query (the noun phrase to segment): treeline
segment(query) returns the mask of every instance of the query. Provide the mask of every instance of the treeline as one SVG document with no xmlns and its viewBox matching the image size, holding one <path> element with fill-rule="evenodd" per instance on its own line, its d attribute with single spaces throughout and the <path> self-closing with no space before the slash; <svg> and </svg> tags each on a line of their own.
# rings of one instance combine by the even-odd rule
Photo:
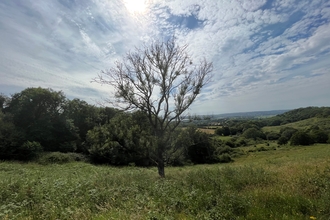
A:
<svg viewBox="0 0 330 220">
<path fill-rule="evenodd" d="M 307 107 L 305 108 L 300 108 L 286 112 L 277 116 L 265 119 L 263 121 L 264 126 L 272 126 L 283 125 L 294 122 L 315 117 L 321 118 L 325 118 L 330 116 L 330 107 Z"/>
<path fill-rule="evenodd" d="M 113 108 L 93 106 L 79 99 L 69 100 L 62 92 L 41 88 L 28 88 L 9 97 L 0 94 L 0 160 L 16 160 L 27 161 L 36 159 L 45 152 L 51 152 L 74 153 L 87 159 L 93 163 L 99 163 L 115 165 L 127 165 L 150 166 L 156 165 L 155 131 L 151 128 L 146 115 L 139 111 L 128 113 Z M 250 146 L 260 143 L 275 142 L 279 145 L 289 144 L 294 145 L 309 145 L 315 143 L 329 143 L 330 125 L 326 121 L 330 116 L 330 107 L 309 107 L 294 110 L 274 117 L 255 120 L 244 119 L 240 120 L 235 119 L 223 121 L 221 126 L 215 130 L 215 136 L 199 131 L 196 126 L 180 127 L 169 138 L 168 142 L 170 146 L 164 155 L 165 165 L 175 165 L 225 162 L 229 162 L 236 156 L 242 154 L 238 147 Z M 312 124 L 302 129 L 295 127 L 287 126 L 288 123 L 294 122 L 315 117 L 323 118 L 319 124 Z M 264 127 L 281 125 L 279 129 L 265 131 Z M 231 136 L 230 139 L 216 138 L 220 136 Z"/>
<path fill-rule="evenodd" d="M 215 134 L 222 136 L 235 136 L 234 141 L 238 137 L 242 140 L 242 138 L 251 140 L 259 140 L 276 141 L 280 145 L 288 144 L 295 145 L 310 145 L 316 143 L 330 143 L 330 119 L 330 111 L 330 107 L 307 107 L 305 108 L 301 108 L 290 111 L 283 114 L 268 118 L 248 120 L 227 120 L 223 122 L 223 126 L 216 129 Z M 324 120 L 319 120 L 319 123 L 313 123 L 303 128 L 288 125 L 288 124 L 311 118 L 321 118 Z M 270 129 L 270 131 L 264 131 L 263 127 L 274 127 L 279 125 L 281 129 Z M 236 146 L 242 146 L 238 142 Z M 246 141 L 240 141 L 244 144 Z"/>
<path fill-rule="evenodd" d="M 68 100 L 62 92 L 41 88 L 28 88 L 9 97 L 0 95 L 0 160 L 18 160 L 27 161 L 35 159 L 45 152 L 52 152 L 75 153 L 86 156 L 92 163 L 102 163 L 116 165 L 126 165 L 133 164 L 141 166 L 150 166 L 155 165 L 155 158 L 153 158 L 155 147 L 154 132 L 149 125 L 144 112 L 137 112 L 127 113 L 114 108 L 93 106 L 84 101 L 78 99 Z M 189 163 L 205 163 L 228 162 L 232 160 L 226 152 L 224 144 L 213 140 L 206 134 L 198 131 L 196 127 L 189 127 L 184 129 L 180 128 L 170 138 L 169 142 L 171 146 L 165 154 L 165 161 L 167 165 L 181 165 Z"/>
</svg>

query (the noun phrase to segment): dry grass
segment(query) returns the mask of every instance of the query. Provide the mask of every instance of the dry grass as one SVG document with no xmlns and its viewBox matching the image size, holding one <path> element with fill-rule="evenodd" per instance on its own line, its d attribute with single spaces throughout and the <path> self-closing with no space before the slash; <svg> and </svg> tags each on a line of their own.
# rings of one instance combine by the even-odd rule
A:
<svg viewBox="0 0 330 220">
<path fill-rule="evenodd" d="M 215 134 L 215 129 L 211 129 L 210 127 L 210 129 L 206 128 L 199 128 L 196 130 L 209 134 Z"/>
</svg>

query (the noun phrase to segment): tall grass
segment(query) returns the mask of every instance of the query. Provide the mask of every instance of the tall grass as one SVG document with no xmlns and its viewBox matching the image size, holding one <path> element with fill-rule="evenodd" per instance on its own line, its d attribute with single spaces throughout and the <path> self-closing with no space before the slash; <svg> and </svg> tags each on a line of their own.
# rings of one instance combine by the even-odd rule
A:
<svg viewBox="0 0 330 220">
<path fill-rule="evenodd" d="M 81 162 L 74 162 L 60 165 L 56 164 L 44 165 L 31 163 L 27 164 L 4 162 L 0 163 L 0 219 L 129 219 L 308 219 L 312 216 L 318 219 L 330 219 L 330 145 L 318 145 L 313 146 L 268 152 L 258 152 L 244 158 L 238 159 L 233 164 L 192 166 L 177 168 L 167 168 L 167 179 L 158 178 L 156 169 L 139 168 L 135 167 L 116 168 L 104 166 L 96 166 Z"/>
</svg>

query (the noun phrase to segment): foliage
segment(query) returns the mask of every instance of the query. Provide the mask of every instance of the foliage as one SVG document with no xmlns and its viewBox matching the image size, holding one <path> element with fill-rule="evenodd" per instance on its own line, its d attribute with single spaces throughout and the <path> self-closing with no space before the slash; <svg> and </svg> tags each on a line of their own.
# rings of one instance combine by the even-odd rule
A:
<svg viewBox="0 0 330 220">
<path fill-rule="evenodd" d="M 266 139 L 269 140 L 278 140 L 280 138 L 280 134 L 279 134 L 275 132 L 270 132 L 266 135 Z"/>
<path fill-rule="evenodd" d="M 24 143 L 25 140 L 23 132 L 16 128 L 12 121 L 12 117 L 8 114 L 5 115 L 5 114 L 0 111 L 0 159 L 5 160 L 19 159 L 17 155 L 24 155 L 25 147 L 21 148 L 21 147 Z"/>
<path fill-rule="evenodd" d="M 233 161 L 231 157 L 228 153 L 223 153 L 225 154 L 221 154 L 219 157 L 219 162 L 221 163 L 225 163 L 232 162 Z"/>
<path fill-rule="evenodd" d="M 124 113 L 118 114 L 110 120 L 109 124 L 97 127 L 89 131 L 87 135 L 88 148 L 92 161 L 96 163 L 106 163 L 116 165 L 127 165 L 134 162 L 137 165 L 143 165 L 145 166 L 150 164 L 149 151 L 152 144 L 152 136 L 150 135 L 150 131 L 145 123 L 147 121 L 144 114 L 140 112 L 133 113 L 135 114 Z"/>
<path fill-rule="evenodd" d="M 63 108 L 64 110 L 63 115 L 68 119 L 72 121 L 74 127 L 76 127 L 76 131 L 80 138 L 76 140 L 76 151 L 81 152 L 85 152 L 86 154 L 86 150 L 83 145 L 86 140 L 86 136 L 88 131 L 92 129 L 96 126 L 103 125 L 109 122 L 111 118 L 113 118 L 117 112 L 115 109 L 107 107 L 101 108 L 90 105 L 86 102 L 79 99 L 75 99 L 71 100 L 67 100 Z"/>
<path fill-rule="evenodd" d="M 36 161 L 40 164 L 44 165 L 55 164 L 61 164 L 68 163 L 76 161 L 82 161 L 86 162 L 88 161 L 86 157 L 82 154 L 76 153 L 71 153 L 53 152 L 49 152 L 41 155 Z"/>
<path fill-rule="evenodd" d="M 222 136 L 222 135 L 225 136 L 229 136 L 231 133 L 231 131 L 229 127 L 228 126 L 224 126 L 222 127 L 218 127 L 215 132 L 216 134 Z"/>
<path fill-rule="evenodd" d="M 280 145 L 284 145 L 287 144 L 289 140 L 286 138 L 282 136 L 278 139 L 277 143 Z"/>
<path fill-rule="evenodd" d="M 294 128 L 290 127 L 285 127 L 280 130 L 281 137 L 283 137 L 287 139 L 290 139 L 294 133 L 296 133 L 298 130 Z"/>
<path fill-rule="evenodd" d="M 325 118 L 330 116 L 330 107 L 305 107 L 307 108 L 302 108 L 296 109 L 289 111 L 277 116 L 270 118 L 264 120 L 267 125 L 270 126 L 276 126 L 281 124 L 282 125 L 307 119 L 315 117 L 324 118 Z"/>
<path fill-rule="evenodd" d="M 38 87 L 40 88 L 28 88 L 19 93 L 13 95 L 8 105 L 4 110 L 6 114 L 12 114 L 12 121 L 15 126 L 16 130 L 20 130 L 24 135 L 26 141 L 35 141 L 40 143 L 46 151 L 51 151 L 64 142 L 76 140 L 76 131 L 70 124 L 67 119 L 62 117 L 62 114 L 65 97 L 62 92 L 56 92 L 50 89 L 45 89 Z"/>
<path fill-rule="evenodd" d="M 311 131 L 310 130 L 310 135 L 314 143 L 327 143 L 327 141 L 329 137 L 328 135 L 325 131 L 321 130 L 319 128 Z"/>
<path fill-rule="evenodd" d="M 23 143 L 19 148 L 18 146 L 17 152 L 15 156 L 15 159 L 26 161 L 33 159 L 39 156 L 39 155 L 43 150 L 43 148 L 40 143 L 36 142 L 25 141 L 27 142 Z"/>
<path fill-rule="evenodd" d="M 243 132 L 242 136 L 249 139 L 250 138 L 256 140 L 257 138 L 266 139 L 266 138 L 265 134 L 261 131 L 255 128 L 249 128 Z"/>
<path fill-rule="evenodd" d="M 290 144 L 293 145 L 309 145 L 313 143 L 313 141 L 309 134 L 307 132 L 303 131 L 297 131 L 297 132 L 293 134 L 290 140 Z"/>
</svg>

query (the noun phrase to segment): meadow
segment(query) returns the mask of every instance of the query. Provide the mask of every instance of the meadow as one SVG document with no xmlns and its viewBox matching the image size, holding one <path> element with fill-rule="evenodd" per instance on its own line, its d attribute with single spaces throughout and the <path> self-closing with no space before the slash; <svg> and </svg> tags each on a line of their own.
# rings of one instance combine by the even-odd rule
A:
<svg viewBox="0 0 330 220">
<path fill-rule="evenodd" d="M 262 131 L 265 132 L 274 132 L 279 133 L 281 129 L 285 128 L 286 127 L 291 127 L 297 129 L 305 130 L 309 128 L 310 128 L 311 125 L 320 127 L 321 128 L 325 129 L 329 129 L 330 122 L 330 118 L 322 118 L 312 117 L 314 118 L 310 118 L 291 123 L 288 123 L 284 125 L 276 126 L 266 126 L 262 128 Z"/>
<path fill-rule="evenodd" d="M 265 219 L 330 219 L 330 144 L 319 144 L 310 146 L 284 146 L 271 151 L 249 152 L 239 158 L 235 158 L 235 162 L 226 164 L 202 165 L 166 168 L 167 175 L 165 179 L 159 178 L 156 168 L 124 167 L 97 166 L 82 162 L 75 162 L 43 165 L 36 163 L 0 162 L 0 219 L 93 219 L 97 220 L 114 219 Z"/>
</svg>

